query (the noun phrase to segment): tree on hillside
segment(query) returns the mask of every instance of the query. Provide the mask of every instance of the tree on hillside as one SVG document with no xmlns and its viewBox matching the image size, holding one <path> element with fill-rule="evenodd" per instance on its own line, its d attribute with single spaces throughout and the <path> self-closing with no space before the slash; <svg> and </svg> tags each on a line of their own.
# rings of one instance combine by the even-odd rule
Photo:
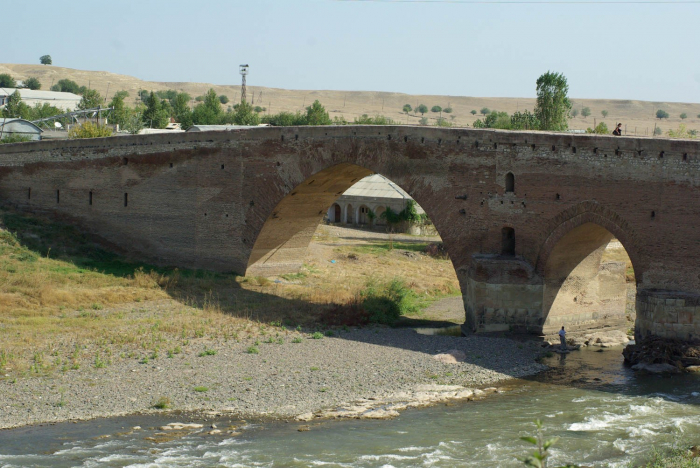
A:
<svg viewBox="0 0 700 468">
<path fill-rule="evenodd" d="M 24 83 L 24 85 L 28 88 L 32 90 L 38 90 L 41 88 L 41 84 L 38 79 L 34 77 L 29 77 Z"/>
<path fill-rule="evenodd" d="M 416 107 L 416 111 L 421 113 L 421 115 L 424 115 L 428 110 L 427 106 L 423 104 L 420 104 L 420 105 Z"/>
<path fill-rule="evenodd" d="M 538 129 L 540 126 L 539 122 L 534 114 L 530 113 L 527 109 L 522 112 L 516 111 L 511 117 L 511 123 L 510 128 L 514 130 L 527 130 Z"/>
<path fill-rule="evenodd" d="M 568 96 L 568 85 L 567 80 L 563 74 L 550 72 L 549 71 L 539 77 L 536 83 L 537 95 L 537 103 L 534 113 L 541 125 L 541 130 L 552 130 L 557 131 L 566 130 L 568 127 L 567 119 L 572 106 Z"/>
<path fill-rule="evenodd" d="M 226 104 L 230 101 L 228 97 L 225 95 L 220 95 L 219 98 L 220 103 L 225 105 Z"/>
<path fill-rule="evenodd" d="M 491 110 L 489 108 L 485 107 L 483 107 L 480 111 L 481 114 L 485 116 L 491 113 Z"/>
<path fill-rule="evenodd" d="M 307 125 L 329 125 L 333 122 L 330 118 L 328 113 L 318 100 L 315 100 L 313 104 L 307 108 Z"/>
<path fill-rule="evenodd" d="M 681 113 L 680 116 L 681 119 L 685 119 L 687 118 L 687 114 L 685 113 Z"/>
<path fill-rule="evenodd" d="M 585 118 L 586 118 L 591 115 L 591 111 L 589 107 L 584 107 L 581 111 L 581 115 Z"/>
<path fill-rule="evenodd" d="M 16 82 L 12 76 L 8 74 L 0 74 L 0 87 L 15 88 L 16 88 Z"/>
<path fill-rule="evenodd" d="M 476 115 L 477 113 L 477 111 L 476 110 L 471 110 L 470 112 L 472 115 Z"/>
<path fill-rule="evenodd" d="M 50 55 L 44 55 L 40 57 L 40 63 L 43 65 L 52 65 L 52 59 Z"/>
<path fill-rule="evenodd" d="M 604 118 L 606 118 L 608 115 L 608 111 L 606 110 L 602 110 L 601 113 Z"/>
<path fill-rule="evenodd" d="M 403 112 L 407 114 L 413 110 L 411 105 L 409 104 L 405 104 L 403 107 Z"/>
<path fill-rule="evenodd" d="M 442 111 L 442 107 L 437 105 L 436 105 L 431 108 L 431 112 L 436 113 L 441 113 Z"/>
<path fill-rule="evenodd" d="M 669 118 L 669 113 L 661 109 L 660 109 L 656 111 L 656 116 L 658 119 Z"/>
<path fill-rule="evenodd" d="M 451 107 L 448 107 L 443 109 L 444 112 L 450 114 L 454 111 L 453 110 Z"/>
<path fill-rule="evenodd" d="M 83 110 L 93 108 L 100 106 L 103 102 L 102 98 L 97 90 L 92 89 L 85 91 L 82 98 L 77 107 L 77 109 Z"/>
<path fill-rule="evenodd" d="M 55 84 L 51 87 L 51 91 L 64 92 L 68 92 L 76 94 L 81 94 L 81 87 L 74 81 L 67 79 L 61 79 Z"/>
<path fill-rule="evenodd" d="M 574 118 L 576 118 L 579 112 L 578 109 L 572 109 L 571 113 L 571 117 Z"/>
</svg>

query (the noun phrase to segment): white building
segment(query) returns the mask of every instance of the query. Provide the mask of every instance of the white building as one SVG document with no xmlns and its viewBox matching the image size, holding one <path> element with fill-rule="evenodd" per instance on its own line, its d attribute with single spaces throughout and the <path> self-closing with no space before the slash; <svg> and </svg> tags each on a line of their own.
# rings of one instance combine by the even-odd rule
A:
<svg viewBox="0 0 700 468">
<path fill-rule="evenodd" d="M 0 118 L 0 140 L 12 136 L 21 136 L 30 138 L 30 140 L 41 140 L 41 136 L 42 130 L 34 124 L 24 119 L 12 118 Z"/>
<path fill-rule="evenodd" d="M 329 222 L 336 223 L 382 226 L 386 225 L 386 220 L 381 216 L 388 208 L 397 213 L 404 209 L 408 201 L 413 200 L 403 189 L 379 173 L 366 177 L 357 182 L 341 195 L 329 209 L 327 215 Z M 425 213 L 420 206 L 416 204 L 416 209 L 419 214 Z M 369 214 L 370 210 L 374 213 L 374 221 L 370 220 Z"/>
<path fill-rule="evenodd" d="M 46 103 L 62 110 L 75 110 L 83 97 L 73 93 L 49 91 L 36 90 L 32 90 L 25 88 L 20 89 L 16 88 L 0 88 L 0 107 L 5 106 L 8 102 L 10 97 L 15 91 L 19 91 L 23 102 L 32 108 L 37 104 L 41 106 Z"/>
</svg>

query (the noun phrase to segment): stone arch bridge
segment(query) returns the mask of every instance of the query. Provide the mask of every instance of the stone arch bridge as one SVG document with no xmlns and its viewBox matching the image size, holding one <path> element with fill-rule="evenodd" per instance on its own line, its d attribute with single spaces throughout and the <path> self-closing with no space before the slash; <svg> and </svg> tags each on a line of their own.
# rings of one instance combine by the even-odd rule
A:
<svg viewBox="0 0 700 468">
<path fill-rule="evenodd" d="M 466 309 L 465 332 L 521 330 L 549 334 L 564 324 L 571 330 L 624 325 L 624 265 L 601 264 L 601 254 L 610 240 L 617 237 L 630 255 L 636 277 L 636 334 L 690 339 L 700 335 L 700 142 L 604 136 L 398 126 L 343 126 L 339 127 L 259 128 L 232 131 L 150 135 L 83 140 L 48 141 L 0 146 L 0 196 L 3 202 L 19 209 L 66 219 L 123 251 L 164 264 L 262 275 L 293 271 L 299 267 L 314 230 L 336 198 L 361 177 L 380 172 L 405 189 L 426 211 L 443 239 L 459 279 Z"/>
</svg>

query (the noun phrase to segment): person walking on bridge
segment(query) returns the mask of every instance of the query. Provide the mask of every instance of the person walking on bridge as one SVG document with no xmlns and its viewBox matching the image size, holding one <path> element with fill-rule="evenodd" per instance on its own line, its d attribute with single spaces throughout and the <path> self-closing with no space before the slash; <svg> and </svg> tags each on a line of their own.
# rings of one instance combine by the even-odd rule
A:
<svg viewBox="0 0 700 468">
<path fill-rule="evenodd" d="M 618 136 L 622 136 L 622 124 L 618 122 L 617 126 L 613 132 L 613 135 Z"/>
<path fill-rule="evenodd" d="M 558 333 L 560 337 L 561 350 L 564 351 L 567 349 L 566 338 L 566 332 L 564 327 L 563 325 L 561 329 Z"/>
</svg>

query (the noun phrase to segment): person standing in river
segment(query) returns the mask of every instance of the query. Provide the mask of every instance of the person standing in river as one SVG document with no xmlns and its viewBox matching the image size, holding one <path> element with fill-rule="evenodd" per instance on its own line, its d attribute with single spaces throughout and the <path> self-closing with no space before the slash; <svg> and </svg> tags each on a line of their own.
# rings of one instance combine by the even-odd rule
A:
<svg viewBox="0 0 700 468">
<path fill-rule="evenodd" d="M 558 333 L 560 337 L 561 349 L 563 351 L 567 349 L 566 340 L 565 335 L 566 337 L 566 332 L 564 327 L 563 325 L 561 329 Z"/>
</svg>

